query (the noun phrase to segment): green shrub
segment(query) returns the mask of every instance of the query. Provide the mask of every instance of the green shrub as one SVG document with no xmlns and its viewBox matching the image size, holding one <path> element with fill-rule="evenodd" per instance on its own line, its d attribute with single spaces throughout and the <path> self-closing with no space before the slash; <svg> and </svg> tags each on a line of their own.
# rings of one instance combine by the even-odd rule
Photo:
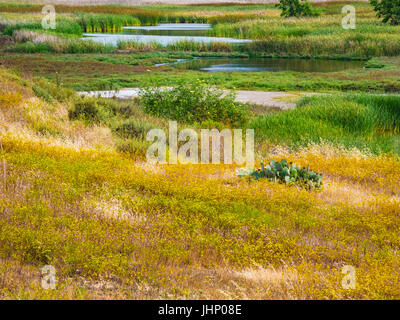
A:
<svg viewBox="0 0 400 320">
<path fill-rule="evenodd" d="M 69 109 L 69 119 L 74 120 L 78 119 L 87 121 L 92 122 L 94 122 L 99 120 L 99 110 L 96 99 L 84 98 L 83 99 L 79 99 L 74 105 L 73 109 Z"/>
<path fill-rule="evenodd" d="M 75 91 L 69 88 L 63 88 L 60 84 L 58 85 L 54 83 L 42 78 L 37 78 L 35 82 L 36 86 L 35 86 L 37 94 L 41 94 L 46 100 L 49 100 L 54 99 L 61 102 L 64 102 L 71 98 L 75 96 Z M 40 92 L 37 91 L 40 90 Z"/>
<path fill-rule="evenodd" d="M 45 100 L 45 101 L 50 103 L 54 101 L 53 100 L 50 94 L 45 90 L 39 86 L 38 85 L 34 85 L 32 88 L 32 89 L 36 96 Z"/>
<path fill-rule="evenodd" d="M 294 184 L 305 187 L 308 189 L 314 188 L 318 189 L 322 187 L 322 174 L 318 174 L 310 170 L 309 167 L 302 168 L 294 163 L 290 163 L 288 164 L 286 159 L 282 159 L 282 160 L 278 162 L 273 160 L 270 161 L 270 164 L 265 166 L 263 160 L 261 163 L 261 168 L 255 170 L 251 170 L 248 172 L 248 176 L 257 179 L 266 178 L 271 181 L 285 183 L 289 185 L 293 185 Z M 241 176 L 247 175 L 244 172 L 238 174 Z"/>
<path fill-rule="evenodd" d="M 126 139 L 117 141 L 117 151 L 123 153 L 129 154 L 135 158 L 139 158 L 141 159 L 145 158 L 146 152 L 151 143 L 145 141 L 137 138 L 134 138 L 130 139 Z"/>
<path fill-rule="evenodd" d="M 113 100 L 105 99 L 101 99 L 90 97 L 81 97 L 75 101 L 73 108 L 69 110 L 69 118 L 72 120 L 83 120 L 89 123 L 93 123 L 106 122 L 115 115 L 116 111 L 116 104 Z"/>
<path fill-rule="evenodd" d="M 248 118 L 248 113 L 247 106 L 241 103 L 235 102 L 235 96 L 232 92 L 226 95 L 223 91 L 208 87 L 199 81 L 194 83 L 182 84 L 172 89 L 152 88 L 143 90 L 141 94 L 141 102 L 146 112 L 156 116 L 189 123 L 200 122 L 208 120 L 222 122 L 231 126 L 235 126 L 240 127 L 246 125 Z"/>
<path fill-rule="evenodd" d="M 400 23 L 400 0 L 370 0 L 370 2 L 376 12 L 378 17 L 383 18 L 382 21 L 385 23 L 389 23 L 393 25 L 399 25 Z"/>
<path fill-rule="evenodd" d="M 318 16 L 321 14 L 319 10 L 313 8 L 311 4 L 306 0 L 280 0 L 279 4 L 275 5 L 278 7 L 282 10 L 281 15 L 281 16 L 288 17 L 312 16 Z"/>
<path fill-rule="evenodd" d="M 148 131 L 154 128 L 154 125 L 142 119 L 132 118 L 124 120 L 123 120 L 114 125 L 114 131 L 122 137 L 127 138 L 138 138 L 143 139 L 145 138 Z"/>
</svg>

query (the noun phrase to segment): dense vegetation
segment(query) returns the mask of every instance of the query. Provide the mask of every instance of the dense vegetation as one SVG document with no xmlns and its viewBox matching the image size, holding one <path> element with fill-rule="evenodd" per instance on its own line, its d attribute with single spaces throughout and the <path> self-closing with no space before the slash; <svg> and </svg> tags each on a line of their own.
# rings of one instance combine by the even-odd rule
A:
<svg viewBox="0 0 400 320">
<path fill-rule="evenodd" d="M 399 25 L 400 23 L 400 1 L 398 0 L 370 0 L 371 4 L 373 5 L 374 9 L 379 17 L 382 17 L 382 21 L 386 23 L 387 22 L 394 25 Z"/>
<path fill-rule="evenodd" d="M 277 3 L 277 7 L 281 9 L 281 16 L 286 17 L 291 17 L 312 16 L 316 16 L 320 15 L 320 11 L 313 9 L 312 5 L 306 0 L 280 0 L 278 4 Z"/>
<path fill-rule="evenodd" d="M 248 112 L 246 106 L 235 101 L 235 97 L 234 93 L 224 94 L 224 92 L 215 88 L 211 88 L 201 82 L 193 82 L 195 83 L 182 84 L 172 89 L 154 88 L 150 88 L 143 91 L 141 97 L 141 102 L 144 108 L 144 111 L 158 117 L 162 117 L 188 123 L 192 123 L 196 122 L 200 123 L 208 121 L 215 122 L 221 122 L 232 127 L 241 127 L 245 126 L 248 120 Z"/>
</svg>

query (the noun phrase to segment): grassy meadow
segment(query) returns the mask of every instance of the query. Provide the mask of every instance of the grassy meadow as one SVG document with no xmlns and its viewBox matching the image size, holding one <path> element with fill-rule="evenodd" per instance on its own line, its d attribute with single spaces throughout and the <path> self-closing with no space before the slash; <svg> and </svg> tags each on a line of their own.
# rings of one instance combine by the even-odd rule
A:
<svg viewBox="0 0 400 320">
<path fill-rule="evenodd" d="M 380 23 L 368 2 L 334 2 L 313 4 L 321 10 L 321 17 L 283 19 L 278 9 L 272 4 L 238 5 L 234 4 L 216 5 L 78 6 L 56 5 L 57 29 L 44 31 L 41 26 L 41 5 L 2 1 L 0 7 L 0 243 L 0 299 L 400 299 L 400 56 L 400 27 Z M 204 128 L 254 129 L 256 169 L 271 161 L 284 159 L 322 174 L 322 189 L 305 188 L 295 183 L 284 183 L 238 176 L 236 164 L 154 164 L 146 161 L 146 151 L 151 143 L 145 140 L 147 132 L 156 127 L 167 131 L 170 119 L 177 120 L 179 129 L 191 128 L 198 133 Z M 181 68 L 170 63 L 183 60 L 211 58 L 284 58 L 353 60 L 362 61 L 365 67 L 333 72 L 206 72 Z M 177 23 L 211 23 L 210 36 L 255 40 L 243 44 L 179 42 L 165 46 L 156 43 L 120 42 L 115 46 L 80 40 L 84 33 L 120 33 L 123 26 L 143 26 Z M 280 91 L 298 95 L 295 107 L 287 110 L 235 101 L 235 92 L 239 90 L 260 91 Z M 131 88 L 143 88 L 145 93 L 132 100 L 81 96 L 76 91 Z M 357 29 L 344 31 L 341 26 L 341 7 L 347 3 L 353 4 L 357 11 Z M 53 265 L 58 273 L 56 290 L 42 288 L 40 267 Z M 344 289 L 342 269 L 347 264 L 356 269 L 356 289 Z M 154 90 L 160 87 L 174 87 L 171 91 Z M 233 94 L 225 96 L 220 90 L 231 90 Z"/>
</svg>

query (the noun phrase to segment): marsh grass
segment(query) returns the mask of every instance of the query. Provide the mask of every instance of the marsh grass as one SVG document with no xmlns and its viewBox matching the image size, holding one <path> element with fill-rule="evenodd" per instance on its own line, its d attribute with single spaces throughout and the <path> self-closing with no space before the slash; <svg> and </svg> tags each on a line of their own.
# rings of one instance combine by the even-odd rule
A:
<svg viewBox="0 0 400 320">
<path fill-rule="evenodd" d="M 39 31 L 43 33 L 58 34 L 77 36 L 82 35 L 82 30 L 79 24 L 73 18 L 67 17 L 58 17 L 56 20 L 56 29 L 54 30 L 48 29 L 50 30 L 44 30 L 40 20 L 32 21 L 19 21 L 14 23 L 5 21 L 3 28 L 3 34 L 10 35 L 10 36 L 17 30 L 22 30 L 20 29 L 28 30 Z"/>
<path fill-rule="evenodd" d="M 59 38 L 55 41 L 49 41 L 37 42 L 29 41 L 9 46 L 5 50 L 10 52 L 25 53 L 66 53 L 70 54 L 85 53 L 111 53 L 115 51 L 115 47 L 111 45 L 106 45 L 92 41 L 86 41 L 75 39 L 67 39 Z"/>
<path fill-rule="evenodd" d="M 100 32 L 104 33 L 106 32 L 110 33 L 115 32 L 121 32 L 123 26 L 137 26 L 141 24 L 140 20 L 136 17 L 131 16 L 127 15 L 103 14 L 77 14 L 76 20 L 84 32 L 91 33 L 96 32 Z"/>
<path fill-rule="evenodd" d="M 327 96 L 307 97 L 300 101 L 297 108 L 286 112 L 257 117 L 253 123 L 256 134 L 256 138 L 260 141 L 267 139 L 275 143 L 286 143 L 292 146 L 297 147 L 319 142 L 324 140 L 348 147 L 356 147 L 362 149 L 368 149 L 375 153 L 394 151 L 394 145 L 398 138 L 400 130 L 400 97 L 394 96 L 359 94 L 337 95 L 333 94 Z"/>
<path fill-rule="evenodd" d="M 295 55 L 300 53 L 304 56 L 317 57 L 341 56 L 367 58 L 378 56 L 398 56 L 400 53 L 400 39 L 398 35 L 386 34 L 379 37 L 372 34 L 353 34 L 355 35 L 339 36 L 312 36 L 280 38 L 270 37 L 263 40 L 253 42 L 247 45 L 247 49 L 251 52 L 259 52 L 280 55 Z"/>
<path fill-rule="evenodd" d="M 144 42 L 120 40 L 117 44 L 117 48 L 121 50 L 125 50 L 144 51 L 151 51 L 160 50 L 164 49 L 164 46 L 157 42 L 144 43 Z"/>
<path fill-rule="evenodd" d="M 357 26 L 355 30 L 344 30 L 341 26 L 341 17 L 331 16 L 326 16 L 318 18 L 284 20 L 270 17 L 241 21 L 237 23 L 217 23 L 209 32 L 209 36 L 217 36 L 259 40 L 247 45 L 251 51 L 281 54 L 294 54 L 298 52 L 314 56 L 318 55 L 379 56 L 397 56 L 399 52 L 400 36 L 399 38 L 400 27 L 383 25 L 370 18 L 361 19 L 357 21 Z"/>
<path fill-rule="evenodd" d="M 132 41 L 118 41 L 117 48 L 121 50 L 155 51 L 160 50 L 164 51 L 181 52 L 204 53 L 231 53 L 235 52 L 239 55 L 242 54 L 238 50 L 238 46 L 223 42 L 200 42 L 187 40 L 183 40 L 168 44 L 164 46 L 162 44 L 155 42 L 145 43 L 134 40 Z"/>
<path fill-rule="evenodd" d="M 202 42 L 197 42 L 191 41 L 184 40 L 174 43 L 170 44 L 166 46 L 166 50 L 178 51 L 201 52 L 232 52 L 237 51 L 238 46 L 223 42 L 219 42 L 217 41 L 208 43 Z"/>
</svg>

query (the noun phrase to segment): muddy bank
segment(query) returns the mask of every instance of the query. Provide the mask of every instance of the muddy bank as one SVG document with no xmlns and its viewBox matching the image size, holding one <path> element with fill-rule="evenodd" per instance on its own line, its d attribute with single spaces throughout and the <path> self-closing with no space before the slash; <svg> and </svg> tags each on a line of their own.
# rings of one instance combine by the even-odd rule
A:
<svg viewBox="0 0 400 320">
<path fill-rule="evenodd" d="M 266 107 L 279 108 L 283 110 L 292 109 L 296 106 L 294 103 L 283 101 L 285 97 L 292 97 L 296 96 L 293 94 L 282 92 L 253 91 L 237 90 L 236 92 L 237 94 L 236 101 L 246 103 L 254 104 Z M 98 91 L 82 91 L 78 93 L 82 95 L 102 97 L 107 98 L 132 99 L 139 96 L 140 90 L 139 88 L 126 88 L 120 90 Z M 168 90 L 168 87 L 164 88 Z"/>
</svg>

